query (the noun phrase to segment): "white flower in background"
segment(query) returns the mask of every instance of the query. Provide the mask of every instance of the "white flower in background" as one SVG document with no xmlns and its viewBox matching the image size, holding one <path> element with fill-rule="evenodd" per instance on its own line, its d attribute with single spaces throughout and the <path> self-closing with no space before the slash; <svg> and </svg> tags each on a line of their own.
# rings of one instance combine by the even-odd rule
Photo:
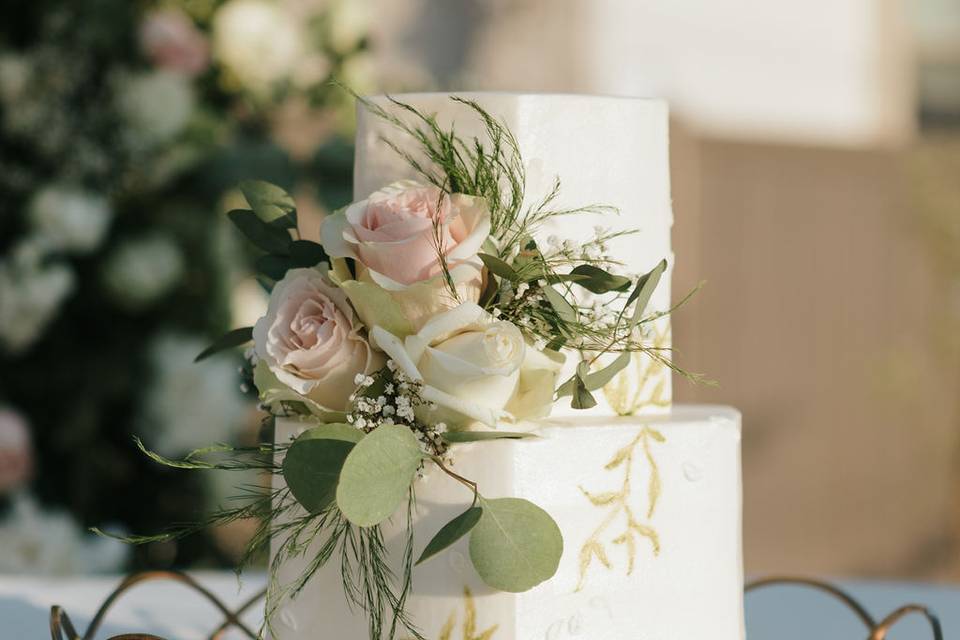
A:
<svg viewBox="0 0 960 640">
<path fill-rule="evenodd" d="M 29 428 L 25 418 L 18 412 L 10 408 L 0 406 L 0 495 L 4 495 L 21 486 L 28 480 L 32 472 L 33 456 Z"/>
<path fill-rule="evenodd" d="M 424 384 L 420 394 L 424 400 L 438 407 L 422 417 L 429 422 L 442 421 L 453 427 L 468 427 L 475 421 L 495 428 L 500 421 L 538 418 L 548 415 L 552 404 L 557 375 L 564 358 L 555 352 L 541 352 L 526 344 L 520 330 L 512 323 L 496 320 L 475 303 L 465 303 L 430 319 L 419 332 L 402 340 L 378 326 L 372 327 L 371 338 L 410 379 Z"/>
<path fill-rule="evenodd" d="M 343 63 L 339 73 L 340 81 L 362 95 L 375 91 L 379 83 L 380 77 L 378 71 L 380 67 L 379 62 L 370 52 L 360 52 L 347 58 Z"/>
<path fill-rule="evenodd" d="M 383 362 L 382 357 L 373 351 L 360 332 L 363 326 L 356 318 L 344 292 L 331 284 L 324 275 L 326 264 L 316 269 L 292 269 L 274 286 L 266 315 L 255 323 L 253 333 L 257 357 L 281 382 L 300 394 L 333 411 L 341 411 L 346 408 L 349 397 L 356 387 L 354 380 L 358 374 L 369 374 L 379 369 Z M 268 390 L 260 389 L 261 394 Z"/>
<path fill-rule="evenodd" d="M 134 310 L 142 309 L 159 299 L 179 283 L 185 271 L 185 259 L 181 250 L 170 237 L 158 234 L 126 241 L 116 248 L 106 261 L 103 268 L 103 283 L 113 299 L 126 308 Z"/>
<path fill-rule="evenodd" d="M 193 111 L 196 101 L 193 88 L 189 78 L 179 73 L 168 71 L 153 71 L 132 76 L 128 76 L 121 80 L 118 89 L 118 107 L 129 127 L 129 140 L 131 144 L 148 146 L 162 143 L 171 139 L 181 132 L 188 122 Z"/>
<path fill-rule="evenodd" d="M 148 12 L 141 23 L 139 35 L 141 48 L 149 59 L 158 67 L 190 76 L 195 76 L 206 70 L 209 62 L 209 45 L 206 38 L 193 21 L 184 11 L 174 6 L 168 6 Z"/>
<path fill-rule="evenodd" d="M 32 71 L 30 62 L 24 57 L 13 54 L 5 53 L 0 56 L 0 101 L 11 103 L 19 99 L 25 92 Z"/>
<path fill-rule="evenodd" d="M 109 226 L 112 215 L 110 203 L 104 195 L 66 184 L 55 184 L 43 188 L 34 195 L 30 202 L 28 215 L 32 226 L 36 233 L 40 234 L 52 249 L 59 249 L 81 253 L 88 253 L 96 249 L 102 242 Z"/>
<path fill-rule="evenodd" d="M 75 280 L 73 272 L 69 267 L 58 263 L 46 265 L 41 262 L 43 251 L 37 247 L 37 242 L 28 239 L 17 246 L 6 260 L 0 262 L 0 347 L 13 354 L 25 351 L 41 334 L 54 317 L 61 304 L 74 288 Z"/>
<path fill-rule="evenodd" d="M 353 51 L 367 35 L 372 21 L 372 3 L 364 1 L 352 0 L 335 0 L 328 8 L 328 18 L 330 26 L 330 44 L 337 51 L 344 54 Z"/>
<path fill-rule="evenodd" d="M 88 533 L 65 511 L 43 508 L 29 495 L 19 494 L 14 497 L 11 508 L 0 522 L 0 573 L 43 575 L 59 575 L 101 573 L 114 573 L 123 569 L 130 552 L 129 546 L 119 541 L 104 538 Z"/>
<path fill-rule="evenodd" d="M 249 410 L 249 404 L 240 393 L 235 361 L 229 358 L 211 358 L 194 364 L 194 359 L 208 344 L 201 337 L 168 333 L 157 336 L 149 346 L 149 360 L 152 374 L 137 431 L 148 446 L 166 456 L 177 456 L 211 443 L 231 441 L 243 426 Z"/>
<path fill-rule="evenodd" d="M 303 25 L 276 3 L 268 0 L 230 0 L 219 9 L 213 19 L 213 50 L 215 58 L 223 64 L 243 87 L 255 93 L 265 93 L 276 83 L 290 76 L 307 50 L 307 35 Z"/>
<path fill-rule="evenodd" d="M 291 75 L 292 82 L 299 88 L 304 89 L 309 89 L 318 85 L 327 80 L 332 69 L 332 62 L 325 56 L 317 52 L 313 52 L 303 56 L 298 62 Z"/>
</svg>

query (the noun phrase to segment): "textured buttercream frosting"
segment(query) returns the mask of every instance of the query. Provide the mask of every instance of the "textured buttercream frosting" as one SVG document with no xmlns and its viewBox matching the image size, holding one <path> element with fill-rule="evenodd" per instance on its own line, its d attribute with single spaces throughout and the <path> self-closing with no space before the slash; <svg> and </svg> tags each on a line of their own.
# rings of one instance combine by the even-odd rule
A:
<svg viewBox="0 0 960 640">
<path fill-rule="evenodd" d="M 569 638 L 604 640 L 740 640 L 743 635 L 741 531 L 740 414 L 727 407 L 678 405 L 669 415 L 548 420 L 540 423 L 539 438 L 478 443 L 455 448 L 455 470 L 477 482 L 485 497 L 525 497 L 547 510 L 560 526 L 565 546 L 557 575 L 529 591 L 517 594 L 494 591 L 484 585 L 470 564 L 467 539 L 416 568 L 408 611 L 428 640 L 484 637 L 490 640 L 558 640 Z M 275 624 L 275 640 L 303 640 L 315 633 L 343 640 L 368 640 L 365 617 L 349 609 L 343 595 L 336 561 L 321 570 L 298 597 L 281 607 Z M 419 555 L 429 539 L 444 524 L 471 504 L 471 492 L 429 464 L 424 478 L 416 483 L 415 555 Z M 399 512 L 383 529 L 394 558 L 401 556 L 406 514 Z M 278 442 L 302 430 L 301 423 L 279 420 Z M 309 560 L 287 563 L 281 570 L 281 579 L 293 579 Z M 472 617 L 475 636 L 463 636 L 468 617 Z"/>
</svg>

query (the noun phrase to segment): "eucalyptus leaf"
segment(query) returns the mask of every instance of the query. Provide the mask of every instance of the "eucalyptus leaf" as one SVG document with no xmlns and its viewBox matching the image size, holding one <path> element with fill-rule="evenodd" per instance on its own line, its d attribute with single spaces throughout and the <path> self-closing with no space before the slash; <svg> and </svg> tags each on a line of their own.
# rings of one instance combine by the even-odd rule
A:
<svg viewBox="0 0 960 640">
<path fill-rule="evenodd" d="M 573 269 L 569 275 L 580 277 L 572 281 L 595 294 L 602 294 L 614 291 L 624 291 L 629 288 L 631 280 L 624 276 L 611 274 L 603 269 L 590 264 L 582 264 Z"/>
<path fill-rule="evenodd" d="M 572 282 L 579 283 L 590 279 L 589 277 L 581 274 L 569 273 L 567 274 L 551 274 L 553 275 L 535 274 L 530 277 L 526 278 L 527 282 L 532 282 L 543 278 L 550 284 L 558 284 L 566 282 Z"/>
<path fill-rule="evenodd" d="M 292 222 L 292 226 L 296 227 L 296 219 L 290 215 L 295 213 L 295 203 L 292 197 L 280 187 L 268 182 L 257 180 L 242 181 L 239 186 L 250 207 L 263 222 L 271 222 L 280 218 L 286 218 L 286 224 Z"/>
<path fill-rule="evenodd" d="M 243 209 L 236 209 L 228 212 L 228 217 L 241 232 L 257 247 L 269 253 L 284 255 L 288 255 L 291 239 L 287 230 L 273 226 L 265 222 L 252 211 Z"/>
<path fill-rule="evenodd" d="M 515 439 L 536 438 L 537 434 L 524 432 L 493 431 L 451 431 L 442 434 L 442 438 L 447 442 L 453 444 L 495 440 L 502 439 Z"/>
<path fill-rule="evenodd" d="M 266 276 L 275 280 L 281 280 L 292 265 L 290 261 L 286 256 L 267 254 L 261 256 L 256 259 L 255 264 L 257 271 Z"/>
<path fill-rule="evenodd" d="M 252 333 L 253 327 L 244 327 L 231 330 L 219 338 L 212 344 L 195 357 L 194 362 L 199 362 L 218 352 L 245 344 L 253 339 Z"/>
<path fill-rule="evenodd" d="M 484 308 L 488 308 L 499 290 L 498 282 L 495 278 L 489 277 L 484 279 L 484 286 L 478 300 L 479 305 Z"/>
<path fill-rule="evenodd" d="M 555 393 L 557 398 L 561 398 L 570 395 L 572 395 L 576 387 L 576 382 L 577 376 L 574 374 L 560 385 L 557 388 Z"/>
<path fill-rule="evenodd" d="M 363 436 L 362 432 L 347 424 L 333 423 L 318 426 L 301 434 L 288 449 L 284 458 L 282 467 L 283 475 L 289 489 L 298 502 L 310 513 L 320 513 L 335 504 L 337 487 L 341 469 L 349 453 Z"/>
<path fill-rule="evenodd" d="M 555 289 L 551 286 L 544 286 L 541 290 L 545 295 L 548 301 L 561 319 L 565 322 L 572 324 L 577 322 L 577 312 L 569 302 Z"/>
<path fill-rule="evenodd" d="M 580 410 L 592 408 L 597 405 L 597 401 L 587 387 L 585 380 L 580 375 L 576 375 L 574 381 L 574 390 L 572 394 L 571 407 Z"/>
<path fill-rule="evenodd" d="M 330 439 L 348 442 L 355 444 L 360 442 L 366 435 L 363 431 L 348 423 L 332 422 L 318 425 L 305 431 L 296 438 L 296 442 L 318 439 Z"/>
<path fill-rule="evenodd" d="M 268 224 L 281 229 L 297 229 L 297 224 L 296 211 L 291 211 L 291 212 L 283 216 L 271 220 Z"/>
<path fill-rule="evenodd" d="M 632 352 L 628 351 L 622 351 L 614 360 L 602 368 L 587 375 L 584 381 L 586 388 L 591 391 L 600 389 L 606 385 L 621 371 L 628 366 L 632 358 Z"/>
<path fill-rule="evenodd" d="M 588 392 L 600 389 L 609 383 L 615 375 L 628 366 L 632 358 L 632 351 L 622 351 L 617 357 L 603 368 L 591 373 L 585 373 L 587 367 L 581 368 L 585 363 L 578 364 L 578 372 L 572 376 L 557 388 L 556 392 L 557 398 L 573 395 L 577 388 L 578 380 L 581 380 L 583 388 Z"/>
<path fill-rule="evenodd" d="M 483 263 L 493 274 L 512 282 L 518 282 L 520 279 L 515 270 L 507 263 L 498 257 L 484 253 L 480 253 L 479 256 Z"/>
<path fill-rule="evenodd" d="M 472 563 L 480 576 L 486 584 L 495 589 L 510 592 L 523 592 L 550 578 L 556 573 L 563 550 L 563 541 L 560 529 L 547 512 L 529 501 L 517 498 L 502 498 L 489 500 L 481 498 L 482 515 L 479 522 L 471 531 L 469 546 Z"/>
<path fill-rule="evenodd" d="M 336 494 L 337 504 L 345 517 L 353 524 L 364 527 L 374 526 L 390 517 L 405 499 L 421 462 L 423 455 L 416 438 L 408 427 L 388 424 L 379 427 L 368 435 L 355 446 L 344 462 Z"/>
<path fill-rule="evenodd" d="M 636 304 L 631 322 L 631 327 L 636 326 L 642 317 L 642 315 L 667 266 L 666 260 L 661 260 L 654 269 L 640 277 L 637 284 L 627 299 L 625 308 L 635 301 Z"/>
<path fill-rule="evenodd" d="M 289 248 L 290 259 L 291 263 L 294 268 L 311 268 L 316 266 L 321 263 L 325 263 L 329 264 L 330 260 L 323 247 L 318 243 L 306 240 L 295 240 L 290 243 Z"/>
<path fill-rule="evenodd" d="M 420 564 L 452 545 L 472 530 L 482 517 L 482 508 L 473 506 L 459 515 L 442 527 L 426 546 L 416 563 Z"/>
</svg>

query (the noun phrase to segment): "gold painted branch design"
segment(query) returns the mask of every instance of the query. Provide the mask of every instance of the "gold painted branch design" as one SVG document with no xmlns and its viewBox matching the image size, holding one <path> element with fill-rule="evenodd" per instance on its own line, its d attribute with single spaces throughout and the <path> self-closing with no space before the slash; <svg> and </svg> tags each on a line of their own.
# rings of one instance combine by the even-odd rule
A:
<svg viewBox="0 0 960 640">
<path fill-rule="evenodd" d="M 632 355 L 631 362 L 625 369 L 617 374 L 603 389 L 604 394 L 612 409 L 620 415 L 633 415 L 647 408 L 665 408 L 670 406 L 671 400 L 666 395 L 666 383 L 670 372 L 665 364 L 641 353 L 637 352 Z M 666 351 L 670 348 L 671 336 L 669 322 L 655 323 L 650 347 Z"/>
<path fill-rule="evenodd" d="M 594 506 L 606 510 L 605 516 L 581 548 L 579 558 L 579 575 L 577 592 L 584 587 L 588 570 L 595 560 L 609 570 L 613 568 L 607 549 L 607 543 L 625 547 L 628 561 L 626 571 L 627 575 L 631 575 L 636 563 L 638 539 L 647 539 L 651 544 L 654 555 L 659 554 L 660 540 L 656 529 L 649 523 L 653 517 L 661 494 L 661 475 L 653 453 L 653 443 L 664 443 L 665 439 L 662 433 L 645 425 L 631 442 L 617 451 L 605 466 L 607 472 L 622 469 L 623 477 L 619 490 L 599 493 L 592 493 L 580 486 L 581 491 Z M 649 468 L 649 479 L 647 485 L 647 507 L 643 518 L 639 518 L 632 503 L 633 493 L 633 474 L 638 453 L 642 454 Z M 613 529 L 617 523 L 622 523 L 623 530 Z"/>
<path fill-rule="evenodd" d="M 461 629 L 461 640 L 493 640 L 499 626 L 495 625 L 481 632 L 477 632 L 477 613 L 475 603 L 470 588 L 464 587 L 464 617 Z M 456 610 L 450 616 L 441 630 L 439 640 L 454 640 L 454 633 L 458 617 Z"/>
</svg>

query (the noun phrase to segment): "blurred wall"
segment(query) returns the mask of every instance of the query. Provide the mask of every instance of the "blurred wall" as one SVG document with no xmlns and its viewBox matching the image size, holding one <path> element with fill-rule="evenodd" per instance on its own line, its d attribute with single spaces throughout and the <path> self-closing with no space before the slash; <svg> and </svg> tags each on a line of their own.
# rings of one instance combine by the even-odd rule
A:
<svg viewBox="0 0 960 640">
<path fill-rule="evenodd" d="M 702 278 L 709 285 L 674 318 L 679 361 L 721 382 L 716 390 L 677 381 L 675 394 L 680 401 L 731 403 L 744 410 L 745 535 L 747 571 L 960 578 L 960 359 L 937 336 L 958 334 L 955 279 L 936 258 L 931 238 L 951 237 L 924 224 L 921 209 L 943 207 L 953 196 L 943 189 L 922 204 L 915 188 L 924 176 L 948 184 L 951 178 L 929 173 L 952 153 L 916 134 L 915 62 L 904 4 L 896 0 L 730 2 L 627 0 L 507 0 L 440 2 L 401 0 L 402 26 L 381 33 L 387 48 L 421 57 L 444 88 L 563 91 L 666 96 L 677 119 L 670 131 L 677 262 L 673 288 L 679 297 Z M 438 14 L 459 22 L 455 38 L 432 38 Z M 939 214 L 949 227 L 960 213 L 949 208 Z"/>
<path fill-rule="evenodd" d="M 793 142 L 856 145 L 905 141 L 913 133 L 915 120 L 911 40 L 902 0 L 809 0 L 800 4 L 789 0 L 726 0 L 512 0 L 395 0 L 390 6 L 404 6 L 405 30 L 394 38 L 395 45 L 431 59 L 435 75 L 452 88 L 541 91 L 573 91 L 666 97 L 675 113 L 708 135 Z M 463 61 L 459 70 L 450 62 Z"/>
<path fill-rule="evenodd" d="M 709 285 L 673 322 L 683 364 L 721 381 L 718 389 L 678 383 L 675 394 L 682 401 L 735 403 L 744 413 L 745 535 L 748 570 L 931 577 L 958 574 L 956 534 L 951 519 L 958 497 L 956 476 L 960 437 L 960 360 L 943 358 L 943 344 L 930 338 L 950 299 L 918 228 L 906 166 L 915 151 L 806 148 L 687 137 L 674 126 L 673 162 L 677 264 L 674 282 L 679 293 L 705 278 Z"/>
</svg>

